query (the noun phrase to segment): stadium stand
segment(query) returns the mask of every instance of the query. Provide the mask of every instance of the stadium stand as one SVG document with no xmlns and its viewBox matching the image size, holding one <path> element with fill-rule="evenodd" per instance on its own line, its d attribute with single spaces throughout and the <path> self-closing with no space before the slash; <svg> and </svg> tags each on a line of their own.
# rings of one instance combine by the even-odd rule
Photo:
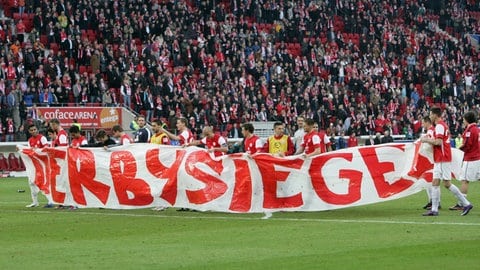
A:
<svg viewBox="0 0 480 270">
<path fill-rule="evenodd" d="M 398 1 L 285 1 L 281 0 L 259 1 L 224 0 L 186 1 L 101 1 L 97 0 L 73 1 L 29 1 L 23 14 L 12 1 L 0 1 L 4 14 L 0 19 L 0 41 L 5 49 L 0 64 L 1 139 L 11 138 L 12 132 L 7 129 L 8 118 L 13 118 L 16 133 L 31 119 L 41 121 L 30 109 L 34 103 L 38 106 L 125 106 L 148 119 L 161 118 L 173 129 L 176 117 L 183 116 L 195 119 L 190 128 L 200 130 L 203 125 L 213 125 L 220 134 L 227 134 L 233 123 L 284 121 L 288 133 L 292 135 L 296 128 L 296 118 L 300 115 L 314 119 L 330 135 L 338 136 L 353 133 L 363 136 L 387 129 L 396 137 L 419 133 L 417 123 L 433 104 L 446 110 L 446 119 L 453 135 L 462 132 L 461 115 L 468 110 L 478 110 L 480 102 L 479 58 L 480 3 L 476 1 L 412 0 Z M 261 110 L 262 103 L 265 107 L 266 120 Z M 257 129 L 268 132 L 271 128 Z"/>
</svg>

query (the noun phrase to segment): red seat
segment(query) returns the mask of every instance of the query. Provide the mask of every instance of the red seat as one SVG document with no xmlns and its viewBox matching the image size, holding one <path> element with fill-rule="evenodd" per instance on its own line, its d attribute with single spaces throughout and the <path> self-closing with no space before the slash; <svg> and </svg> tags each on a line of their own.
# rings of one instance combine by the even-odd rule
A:
<svg viewBox="0 0 480 270">
<path fill-rule="evenodd" d="M 19 158 L 19 167 L 20 171 L 25 171 L 26 169 L 25 165 L 22 159 L 23 158 Z"/>
<path fill-rule="evenodd" d="M 0 153 L 0 170 L 3 171 L 9 171 L 9 167 L 8 162 L 4 155 L 2 154 L 4 153 Z"/>
<path fill-rule="evenodd" d="M 8 161 L 9 167 L 11 171 L 19 171 L 20 167 L 19 160 L 17 156 L 13 153 L 10 153 L 8 156 Z"/>
</svg>

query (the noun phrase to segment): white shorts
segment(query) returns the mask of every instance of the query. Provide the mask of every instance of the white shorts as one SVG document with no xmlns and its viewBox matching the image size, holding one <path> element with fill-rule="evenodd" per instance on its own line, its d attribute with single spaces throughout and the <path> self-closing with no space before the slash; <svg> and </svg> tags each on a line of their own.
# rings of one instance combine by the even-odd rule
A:
<svg viewBox="0 0 480 270">
<path fill-rule="evenodd" d="M 433 174 L 433 179 L 447 180 L 451 180 L 452 176 L 451 162 L 436 162 L 438 163 L 434 163 Z"/>
<path fill-rule="evenodd" d="M 480 160 L 475 160 L 477 161 L 463 161 L 462 168 L 462 169 L 459 180 L 466 180 L 470 182 L 472 181 L 476 181 L 480 179 Z"/>
</svg>

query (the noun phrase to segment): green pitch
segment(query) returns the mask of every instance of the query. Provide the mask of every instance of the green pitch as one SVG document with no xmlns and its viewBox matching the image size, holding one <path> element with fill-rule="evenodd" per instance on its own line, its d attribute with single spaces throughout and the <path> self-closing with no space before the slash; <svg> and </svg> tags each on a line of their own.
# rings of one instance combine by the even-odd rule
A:
<svg viewBox="0 0 480 270">
<path fill-rule="evenodd" d="M 116 210 L 94 209 L 62 210 L 24 207 L 31 202 L 26 178 L 2 178 L 0 182 L 0 269 L 403 269 L 479 269 L 480 260 L 476 252 L 480 245 L 480 188 L 478 183 L 471 184 L 469 198 L 476 207 L 467 216 L 461 217 L 459 211 L 445 210 L 456 202 L 446 189 L 442 188 L 442 207 L 439 217 L 421 217 L 427 196 L 424 192 L 402 199 L 379 204 L 331 211 L 304 213 L 275 213 L 270 219 L 262 219 L 263 214 L 237 214 L 189 212 L 177 212 L 173 208 L 159 213 L 149 209 L 135 210 Z M 25 189 L 26 193 L 17 193 L 18 189 Z"/>
</svg>

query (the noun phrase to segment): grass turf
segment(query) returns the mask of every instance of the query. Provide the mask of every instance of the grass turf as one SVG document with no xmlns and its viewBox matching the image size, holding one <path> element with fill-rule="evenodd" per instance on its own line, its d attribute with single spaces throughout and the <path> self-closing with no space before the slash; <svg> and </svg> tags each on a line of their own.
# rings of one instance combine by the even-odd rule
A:
<svg viewBox="0 0 480 270">
<path fill-rule="evenodd" d="M 439 217 L 421 217 L 421 207 L 427 200 L 424 192 L 405 198 L 379 204 L 322 212 L 276 213 L 268 220 L 262 220 L 263 214 L 233 214 L 206 212 L 176 212 L 174 208 L 159 213 L 149 209 L 129 210 L 79 209 L 75 211 L 24 207 L 31 202 L 26 178 L 0 178 L 0 269 L 215 269 L 424 269 L 437 267 L 441 269 L 478 269 L 479 258 L 472 252 L 480 246 L 480 188 L 477 183 L 471 184 L 468 198 L 479 207 L 463 218 L 458 211 L 445 210 L 456 202 L 448 191 L 442 188 L 442 209 Z M 26 193 L 17 193 L 17 189 L 25 189 Z"/>
</svg>

